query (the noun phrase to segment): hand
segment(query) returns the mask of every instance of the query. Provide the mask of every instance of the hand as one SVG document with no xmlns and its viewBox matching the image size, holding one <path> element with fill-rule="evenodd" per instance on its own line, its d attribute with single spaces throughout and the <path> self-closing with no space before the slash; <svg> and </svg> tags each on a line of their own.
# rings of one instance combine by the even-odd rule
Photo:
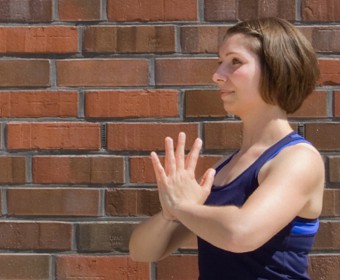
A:
<svg viewBox="0 0 340 280">
<path fill-rule="evenodd" d="M 202 142 L 200 139 L 196 139 L 187 157 L 185 157 L 185 147 L 186 137 L 185 133 L 181 132 L 178 137 L 178 143 L 175 152 L 174 149 L 173 141 L 169 136 L 165 140 L 165 158 L 164 169 L 156 153 L 152 151 L 151 157 L 158 185 L 159 195 L 164 217 L 170 220 L 177 218 L 175 214 L 176 208 L 182 204 L 188 204 L 193 203 L 202 205 L 209 195 L 214 178 L 215 173 L 215 169 L 208 169 L 205 173 L 200 184 L 197 181 L 195 177 L 195 171 L 200 151 L 202 146 Z"/>
</svg>

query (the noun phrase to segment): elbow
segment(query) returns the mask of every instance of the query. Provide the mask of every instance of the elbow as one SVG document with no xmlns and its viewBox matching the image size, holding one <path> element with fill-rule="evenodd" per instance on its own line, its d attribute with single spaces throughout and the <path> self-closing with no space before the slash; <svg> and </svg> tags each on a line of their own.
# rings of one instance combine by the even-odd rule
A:
<svg viewBox="0 0 340 280">
<path fill-rule="evenodd" d="M 241 253 L 250 252 L 255 250 L 259 248 L 262 244 L 258 238 L 255 233 L 253 233 L 249 227 L 240 225 L 235 225 L 230 231 L 229 238 L 224 242 L 222 250 L 223 249 L 232 252 L 237 253 Z"/>
</svg>

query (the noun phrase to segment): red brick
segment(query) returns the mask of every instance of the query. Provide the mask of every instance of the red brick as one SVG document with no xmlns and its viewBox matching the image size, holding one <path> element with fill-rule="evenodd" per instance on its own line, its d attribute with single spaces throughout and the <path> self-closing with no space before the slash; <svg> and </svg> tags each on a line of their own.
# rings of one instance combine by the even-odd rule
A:
<svg viewBox="0 0 340 280">
<path fill-rule="evenodd" d="M 51 267 L 52 257 L 46 254 L 23 254 L 19 253 L 15 254 L 6 254 L 4 253 L 0 255 L 0 279 L 26 280 L 29 279 L 49 279 Z"/>
<path fill-rule="evenodd" d="M 178 117 L 179 115 L 178 101 L 179 97 L 179 92 L 176 90 L 131 90 L 129 91 L 87 91 L 85 97 L 85 115 L 89 118 L 128 118 L 135 117 L 133 118 L 168 117 Z"/>
<path fill-rule="evenodd" d="M 198 279 L 198 261 L 196 255 L 181 255 L 177 256 L 171 256 L 159 262 L 157 266 L 157 279 L 167 280 L 176 279 L 187 280 L 191 280 Z"/>
<path fill-rule="evenodd" d="M 0 0 L 0 22 L 48 22 L 52 21 L 52 0 Z"/>
<path fill-rule="evenodd" d="M 241 122 L 228 122 L 222 121 L 224 122 L 210 122 L 204 124 L 204 133 L 205 137 L 204 141 L 204 148 L 207 150 L 215 150 L 236 149 L 240 146 L 242 138 L 242 129 Z"/>
<path fill-rule="evenodd" d="M 160 86 L 167 85 L 213 85 L 212 76 L 216 70 L 218 66 L 216 59 L 206 58 L 160 58 L 156 60 L 156 84 Z"/>
<path fill-rule="evenodd" d="M 122 22 L 131 21 L 193 21 L 197 20 L 198 14 L 197 0 L 188 0 L 184 1 L 180 0 L 175 0 L 171 1 L 163 0 L 107 0 L 107 14 L 109 21 L 124 21 Z"/>
<path fill-rule="evenodd" d="M 112 216 L 150 216 L 155 214 L 161 210 L 161 208 L 158 195 L 158 191 L 155 189 L 113 189 L 107 191 L 106 196 L 106 214 Z"/>
<path fill-rule="evenodd" d="M 25 183 L 26 177 L 26 161 L 25 157 L 15 156 L 14 157 L 10 156 L 11 157 L 5 156 L 1 156 L 0 159 L 0 183 L 3 184 L 20 184 Z"/>
<path fill-rule="evenodd" d="M 329 181 L 333 183 L 340 183 L 340 156 L 329 156 Z"/>
<path fill-rule="evenodd" d="M 340 40 L 340 28 L 335 26 L 329 26 L 331 25 L 327 26 L 321 26 L 301 27 L 300 29 L 303 33 L 310 41 L 317 52 L 324 53 L 338 52 Z"/>
<path fill-rule="evenodd" d="M 334 123 L 305 123 L 305 135 L 307 139 L 315 145 L 317 149 L 327 151 L 336 150 L 340 150 L 340 123 L 332 122 Z"/>
<path fill-rule="evenodd" d="M 333 97 L 334 103 L 334 107 L 333 109 L 335 118 L 336 117 L 340 117 L 340 91 L 335 91 Z"/>
<path fill-rule="evenodd" d="M 131 183 L 154 183 L 156 182 L 154 173 L 151 160 L 149 157 L 130 157 L 130 179 Z M 219 156 L 201 156 L 198 162 L 196 170 L 196 176 L 199 177 L 203 175 L 206 170 L 214 165 L 221 157 Z M 163 160 L 163 157 L 160 158 Z"/>
<path fill-rule="evenodd" d="M 74 53 L 78 52 L 78 31 L 75 27 L 63 26 L 42 26 L 36 27 L 32 26 L 24 27 L 14 27 L 0 27 L 0 53 L 8 54 L 23 53 L 27 54 L 32 53 L 53 53 L 59 54 L 70 53 Z"/>
<path fill-rule="evenodd" d="M 340 190 L 338 189 L 325 189 L 323 199 L 323 205 L 322 216 L 326 217 L 331 216 L 331 217 L 340 216 Z"/>
<path fill-rule="evenodd" d="M 320 59 L 319 61 L 320 73 L 320 78 L 318 83 L 321 85 L 340 85 L 340 59 L 334 59 L 336 58 L 328 59 L 324 58 L 326 59 Z"/>
<path fill-rule="evenodd" d="M 228 114 L 224 109 L 223 104 L 218 91 L 214 90 L 189 90 L 185 92 L 185 118 L 200 117 L 224 117 Z"/>
<path fill-rule="evenodd" d="M 7 201 L 8 215 L 11 216 L 99 216 L 100 200 L 100 194 L 99 190 L 89 189 L 9 189 L 7 192 Z"/>
<path fill-rule="evenodd" d="M 336 254 L 323 254 L 321 255 L 311 255 L 310 258 L 309 265 L 310 263 L 309 269 L 309 273 L 311 277 L 311 279 L 320 280 L 338 280 L 339 278 L 340 256 L 340 255 Z"/>
<path fill-rule="evenodd" d="M 63 21 L 96 21 L 100 20 L 101 8 L 101 0 L 58 0 L 58 5 L 59 19 Z"/>
<path fill-rule="evenodd" d="M 0 243 L 0 248 L 3 250 L 51 250 L 66 251 L 71 249 L 72 231 L 72 224 L 57 222 L 12 222 L 4 222 L 0 223 L 1 236 Z"/>
<path fill-rule="evenodd" d="M 130 223 L 114 222 L 109 222 L 101 223 L 95 222 L 97 223 L 82 223 L 78 225 L 78 238 L 77 236 L 78 244 L 78 251 L 87 252 L 128 252 L 128 247 L 130 236 L 135 224 Z"/>
<path fill-rule="evenodd" d="M 57 256 L 56 261 L 56 279 L 61 280 L 66 280 L 74 278 L 79 279 L 93 279 L 108 280 L 119 279 L 148 280 L 150 272 L 150 263 L 133 262 L 129 256 L 89 256 L 67 255 L 64 256 Z"/>
<path fill-rule="evenodd" d="M 70 60 L 60 60 L 56 62 L 57 72 L 57 82 L 58 86 L 144 86 L 148 85 L 148 60 L 144 59 L 105 59 L 101 60 L 97 59 L 72 59 Z"/>
<path fill-rule="evenodd" d="M 301 4 L 302 18 L 305 21 L 318 21 L 335 22 L 340 20 L 340 2 L 337 0 L 302 0 Z"/>
<path fill-rule="evenodd" d="M 186 132 L 187 136 L 187 144 L 186 149 L 190 148 L 196 137 L 198 137 L 198 125 L 195 123 L 110 123 L 108 126 L 107 137 L 108 143 L 107 145 L 109 150 L 121 151 L 125 150 L 142 151 L 164 150 L 164 138 L 168 136 L 172 137 L 176 142 L 178 135 L 178 133 L 182 131 Z"/>
<path fill-rule="evenodd" d="M 50 65 L 48 60 L 38 59 L 5 59 L 0 61 L 0 87 L 43 87 L 50 86 Z"/>
<path fill-rule="evenodd" d="M 320 224 L 320 228 L 315 240 L 315 244 L 314 244 L 313 248 L 317 250 L 339 250 L 340 248 L 340 222 L 332 221 L 321 221 Z"/>
<path fill-rule="evenodd" d="M 295 0 L 288 0 L 284 1 L 278 0 L 270 0 L 272 1 L 262 0 L 257 1 L 249 0 L 238 0 L 239 13 L 239 17 L 241 20 L 254 19 L 264 17 L 278 17 L 283 18 L 289 20 L 295 20 Z"/>
<path fill-rule="evenodd" d="M 99 184 L 122 183 L 124 182 L 124 165 L 123 158 L 119 157 L 105 156 L 35 156 L 32 161 L 33 182 L 40 184 Z"/>
<path fill-rule="evenodd" d="M 7 127 L 8 133 L 7 137 L 8 149 L 13 150 L 47 149 L 58 149 L 81 150 L 98 150 L 100 147 L 100 125 L 93 123 L 61 123 L 63 122 L 55 123 L 9 123 Z"/>
<path fill-rule="evenodd" d="M 16 118 L 35 117 L 76 117 L 78 113 L 78 93 L 75 91 L 44 91 L 0 91 L 0 105 L 1 109 L 0 113 L 0 117 Z"/>
<path fill-rule="evenodd" d="M 175 38 L 175 26 L 133 26 L 90 26 L 85 29 L 84 36 L 83 51 L 91 53 L 138 53 L 172 53 L 176 51 Z"/>
<path fill-rule="evenodd" d="M 210 25 L 206 26 L 185 26 L 181 28 L 181 43 L 182 53 L 212 53 L 216 54 L 228 28 L 227 26 L 219 26 Z"/>
<path fill-rule="evenodd" d="M 315 91 L 309 96 L 307 98 L 304 102 L 299 110 L 289 116 L 289 117 L 296 118 L 323 118 L 328 117 L 328 103 L 327 92 L 323 91 Z"/>
<path fill-rule="evenodd" d="M 204 16 L 205 20 L 210 21 L 219 21 L 236 20 L 237 18 L 238 12 L 237 7 L 237 0 L 205 0 L 204 3 Z"/>
</svg>

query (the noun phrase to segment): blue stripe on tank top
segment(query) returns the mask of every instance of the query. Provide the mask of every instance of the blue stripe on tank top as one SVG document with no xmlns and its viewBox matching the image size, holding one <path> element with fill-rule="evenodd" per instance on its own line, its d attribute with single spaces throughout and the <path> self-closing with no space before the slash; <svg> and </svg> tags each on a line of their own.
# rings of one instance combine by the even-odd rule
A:
<svg viewBox="0 0 340 280">
<path fill-rule="evenodd" d="M 319 225 L 319 219 L 316 219 L 312 221 L 303 221 L 295 220 L 292 222 L 292 226 L 291 231 L 293 234 L 301 235 L 314 234 L 318 231 Z"/>
</svg>

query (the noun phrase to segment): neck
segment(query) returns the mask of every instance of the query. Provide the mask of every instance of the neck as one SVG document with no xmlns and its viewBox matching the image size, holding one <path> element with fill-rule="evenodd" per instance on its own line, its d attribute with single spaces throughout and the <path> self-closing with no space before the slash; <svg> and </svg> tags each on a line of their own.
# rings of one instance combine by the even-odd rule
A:
<svg viewBox="0 0 340 280">
<path fill-rule="evenodd" d="M 241 118 L 243 122 L 243 133 L 241 149 L 244 151 L 254 146 L 262 146 L 267 147 L 272 145 L 281 139 L 292 131 L 292 129 L 288 122 L 287 115 L 285 112 L 276 106 L 269 106 L 264 110 L 259 110 L 250 116 L 245 116 Z"/>
</svg>

